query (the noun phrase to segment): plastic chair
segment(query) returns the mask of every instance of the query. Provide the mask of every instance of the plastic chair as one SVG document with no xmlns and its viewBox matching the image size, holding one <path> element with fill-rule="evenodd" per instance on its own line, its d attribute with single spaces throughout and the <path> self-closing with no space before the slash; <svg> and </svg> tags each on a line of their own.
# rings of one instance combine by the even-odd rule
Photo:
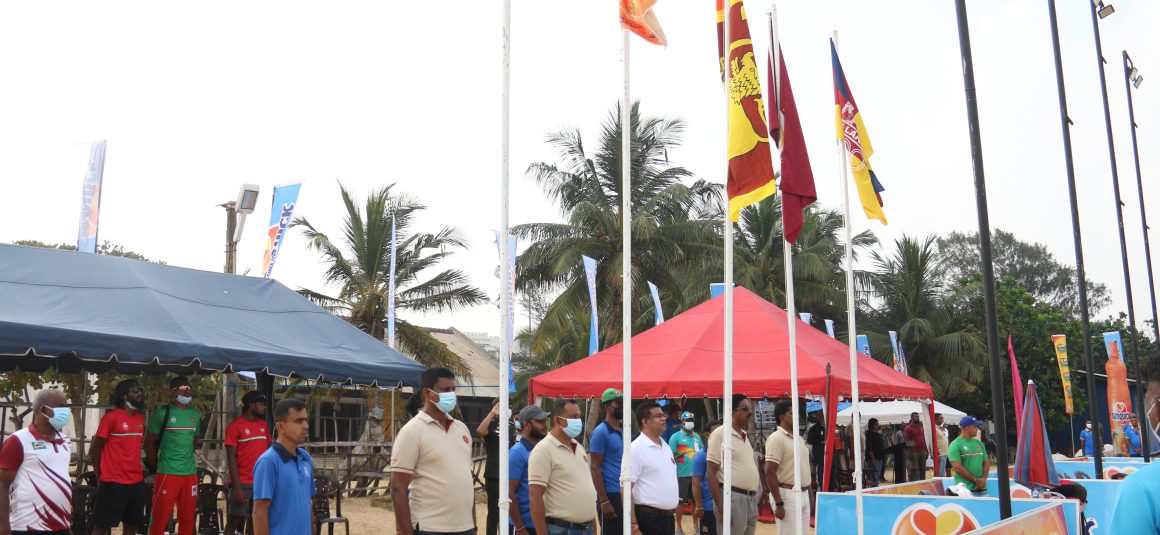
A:
<svg viewBox="0 0 1160 535">
<path fill-rule="evenodd" d="M 201 483 L 198 488 L 197 519 L 197 532 L 201 535 L 220 535 L 224 526 L 221 510 L 219 506 L 219 499 L 226 499 L 228 495 L 226 487 L 222 485 Z"/>
<path fill-rule="evenodd" d="M 72 503 L 73 511 L 73 516 L 71 532 L 75 535 L 88 535 L 91 533 L 93 526 L 95 499 L 97 494 L 97 487 L 79 483 L 73 485 Z"/>
<path fill-rule="evenodd" d="M 349 520 L 341 515 L 341 493 L 338 482 L 335 476 L 315 473 L 315 480 L 316 491 L 312 501 L 315 522 L 314 533 L 320 535 L 323 523 L 328 526 L 328 535 L 334 535 L 334 525 L 340 524 L 344 526 L 346 535 L 350 535 Z M 335 514 L 331 517 L 329 503 L 331 493 L 335 498 Z"/>
</svg>

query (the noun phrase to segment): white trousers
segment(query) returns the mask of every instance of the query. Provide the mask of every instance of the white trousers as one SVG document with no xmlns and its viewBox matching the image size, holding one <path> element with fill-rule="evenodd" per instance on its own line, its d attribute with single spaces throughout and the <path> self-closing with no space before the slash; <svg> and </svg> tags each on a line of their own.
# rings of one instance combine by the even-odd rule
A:
<svg viewBox="0 0 1160 535">
<path fill-rule="evenodd" d="M 785 518 L 777 520 L 778 535 L 809 535 L 810 531 L 809 527 L 810 509 L 809 491 L 805 489 L 797 491 L 782 488 L 780 492 L 784 503 Z"/>
</svg>

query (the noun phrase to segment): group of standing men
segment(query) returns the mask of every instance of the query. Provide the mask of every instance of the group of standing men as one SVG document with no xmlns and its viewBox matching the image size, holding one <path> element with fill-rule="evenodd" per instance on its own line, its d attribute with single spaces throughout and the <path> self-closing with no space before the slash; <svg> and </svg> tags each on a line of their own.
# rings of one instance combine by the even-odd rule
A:
<svg viewBox="0 0 1160 535">
<path fill-rule="evenodd" d="M 138 534 L 143 523 L 148 522 L 148 535 L 166 534 L 175 507 L 177 511 L 177 535 L 193 535 L 200 480 L 195 456 L 202 414 L 192 406 L 193 394 L 187 378 L 178 377 L 169 382 L 173 402 L 154 410 L 146 421 L 145 394 L 138 381 L 130 379 L 118 383 L 111 397 L 111 409 L 102 417 L 88 457 L 97 481 L 92 534 L 104 535 L 120 523 L 125 534 Z M 311 533 L 310 500 L 314 492 L 312 459 L 300 445 L 307 440 L 306 406 L 298 399 L 283 399 L 274 410 L 279 438 L 274 444 L 266 423 L 266 396 L 251 391 L 242 398 L 243 414 L 227 427 L 225 443 L 229 468 L 228 521 L 224 532 L 231 535 L 245 530 L 247 518 L 253 518 L 248 531 L 259 535 Z M 73 525 L 70 439 L 62 432 L 72 418 L 66 395 L 52 388 L 38 392 L 33 402 L 33 423 L 7 437 L 0 452 L 0 497 L 0 530 L 0 534 L 68 534 Z M 152 497 L 146 495 L 145 466 L 154 473 Z"/>
</svg>

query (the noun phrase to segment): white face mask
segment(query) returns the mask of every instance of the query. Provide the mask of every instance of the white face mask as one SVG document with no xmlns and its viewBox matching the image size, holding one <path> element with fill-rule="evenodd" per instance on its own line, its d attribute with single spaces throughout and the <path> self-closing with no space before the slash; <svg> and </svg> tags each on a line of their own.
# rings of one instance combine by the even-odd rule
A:
<svg viewBox="0 0 1160 535">
<path fill-rule="evenodd" d="M 683 426 L 685 430 L 692 431 L 694 427 L 694 422 L 684 422 Z"/>
<path fill-rule="evenodd" d="M 1090 430 L 1092 426 L 1090 423 L 1087 423 L 1085 427 L 1086 427 L 1086 429 Z"/>
</svg>

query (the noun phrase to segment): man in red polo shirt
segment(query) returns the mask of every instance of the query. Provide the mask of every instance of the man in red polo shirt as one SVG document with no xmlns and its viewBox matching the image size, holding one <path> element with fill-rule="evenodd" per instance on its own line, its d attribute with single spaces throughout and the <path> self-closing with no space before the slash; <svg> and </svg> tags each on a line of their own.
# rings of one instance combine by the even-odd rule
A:
<svg viewBox="0 0 1160 535">
<path fill-rule="evenodd" d="M 90 450 L 90 463 L 98 478 L 99 484 L 93 514 L 93 535 L 105 535 L 120 522 L 124 524 L 123 533 L 136 534 L 144 518 L 146 499 L 143 482 L 143 473 L 141 452 L 145 429 L 145 396 L 136 380 L 129 379 L 118 383 L 110 400 L 112 407 L 101 420 Z"/>
<path fill-rule="evenodd" d="M 230 535 L 243 531 L 247 520 L 252 514 L 253 480 L 253 469 L 259 457 L 269 448 L 272 438 L 266 424 L 267 398 L 258 391 L 250 391 L 242 397 L 242 416 L 230 423 L 226 430 L 225 441 L 228 462 L 230 494 L 228 504 L 228 519 L 223 533 Z M 252 522 L 247 532 L 253 533 Z"/>
</svg>

